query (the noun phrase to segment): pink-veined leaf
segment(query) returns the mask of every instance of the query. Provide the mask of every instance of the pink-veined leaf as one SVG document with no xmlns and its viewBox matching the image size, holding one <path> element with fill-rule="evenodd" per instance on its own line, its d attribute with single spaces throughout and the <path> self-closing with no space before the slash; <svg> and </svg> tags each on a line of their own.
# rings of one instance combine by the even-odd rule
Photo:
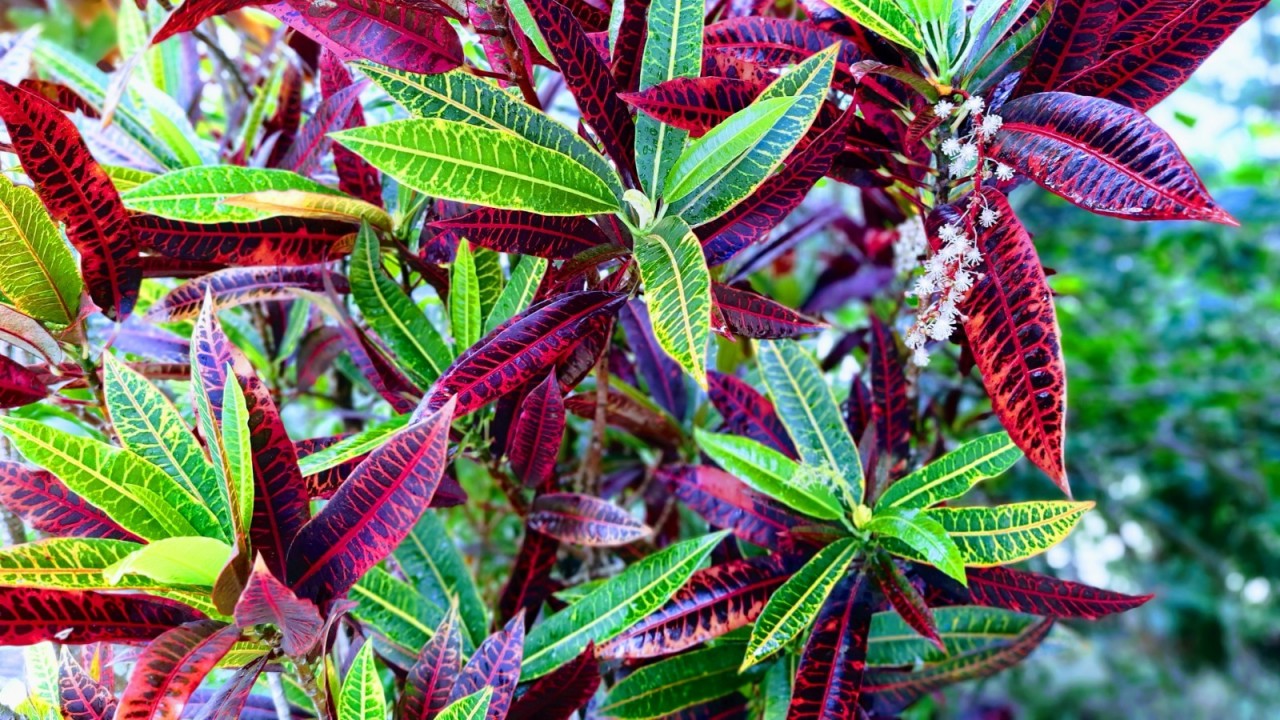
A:
<svg viewBox="0 0 1280 720">
<path fill-rule="evenodd" d="M 65 720 L 110 720 L 114 717 L 117 707 L 117 700 L 111 687 L 107 684 L 94 679 L 77 660 L 69 647 L 63 645 L 60 655 L 58 669 L 58 688 L 61 717 Z"/>
<path fill-rule="evenodd" d="M 302 657 L 319 641 L 324 621 L 314 603 L 307 599 L 299 598 L 270 572 L 263 560 L 259 556 L 235 607 L 234 617 L 239 628 L 247 628 L 260 624 L 268 623 L 276 626 L 282 634 L 281 648 L 291 657 Z"/>
<path fill-rule="evenodd" d="M 294 299 L 298 289 L 322 293 L 331 285 L 337 293 L 350 292 L 346 278 L 320 265 L 294 267 L 230 268 L 205 275 L 180 285 L 148 308 L 147 319 L 153 322 L 168 322 L 191 319 L 198 315 L 207 294 L 216 311 L 251 303 Z"/>
<path fill-rule="evenodd" d="M 824 323 L 809 318 L 773 300 L 753 292 L 714 282 L 712 286 L 714 303 L 730 332 L 737 336 L 758 339 L 781 339 L 796 338 L 815 333 L 826 327 Z"/>
<path fill-rule="evenodd" d="M 937 626 L 930 609 L 927 605 L 924 598 L 897 564 L 893 558 L 884 553 L 876 553 L 869 559 L 868 572 L 883 596 L 910 627 L 945 652 L 945 647 L 938 633 Z"/>
<path fill-rule="evenodd" d="M 549 374 L 547 378 L 536 386 L 524 397 L 510 432 L 508 454 L 511 466 L 516 475 L 528 488 L 545 488 L 551 485 L 565 429 L 565 410 L 562 392 L 554 374 Z"/>
<path fill-rule="evenodd" d="M 201 619 L 199 612 L 174 602 L 136 596 L 14 587 L 0 589 L 0 645 L 27 645 L 45 641 L 55 641 L 67 644 L 83 644 L 102 641 L 121 643 L 132 643 L 150 640 L 181 624 Z"/>
<path fill-rule="evenodd" d="M 904 359 L 894 332 L 877 317 L 872 316 L 870 330 L 869 362 L 871 369 L 872 416 L 881 450 L 898 460 L 905 460 L 908 454 L 913 424 L 913 410 L 909 401 Z"/>
<path fill-rule="evenodd" d="M 631 299 L 620 313 L 619 319 L 628 344 L 632 349 L 640 375 L 644 378 L 648 392 L 655 402 L 678 421 L 683 421 L 687 413 L 687 389 L 684 370 L 657 342 L 646 304 L 638 299 Z"/>
<path fill-rule="evenodd" d="M 193 720 L 244 720 L 250 716 L 244 710 L 256 681 L 269 660 L 269 654 L 264 654 L 257 659 L 239 669 L 214 693 L 199 705 L 199 710 Z M 195 707 L 194 698 L 188 702 L 187 708 Z"/>
<path fill-rule="evenodd" d="M 623 93 L 621 97 L 634 107 L 660 122 L 688 131 L 693 138 L 700 137 L 734 113 L 746 108 L 768 85 L 746 80 L 709 76 L 696 78 L 675 78 L 634 93 Z"/>
<path fill-rule="evenodd" d="M 456 701 L 488 687 L 494 688 L 486 715 L 487 720 L 504 720 L 511 705 L 520 676 L 525 636 L 524 614 L 520 613 L 506 623 L 505 627 L 482 642 L 460 673 L 451 689 L 450 702 Z"/>
<path fill-rule="evenodd" d="M 375 168 L 354 152 L 338 144 L 333 147 L 335 167 L 338 175 L 340 189 L 347 194 L 380 207 L 384 207 L 380 176 Z M 354 83 L 353 77 L 341 60 L 331 51 L 322 48 L 320 65 L 322 95 L 327 98 L 332 97 Z M 351 129 L 365 126 L 365 118 L 362 106 L 357 98 L 344 123 L 338 129 Z"/>
<path fill-rule="evenodd" d="M 161 27 L 154 35 L 151 42 L 157 44 L 177 34 L 192 31 L 207 19 L 258 3 L 260 0 L 184 0 L 169 16 Z"/>
<path fill-rule="evenodd" d="M 764 548 L 777 548 L 784 546 L 784 537 L 793 528 L 812 523 L 809 519 L 793 514 L 778 504 L 751 490 L 737 478 L 716 468 L 705 466 L 676 466 L 662 469 L 657 478 L 669 485 L 675 496 L 715 527 L 729 529 L 740 539 Z"/>
<path fill-rule="evenodd" d="M 611 70 L 617 86 L 624 91 L 632 91 L 638 87 L 644 47 L 646 41 L 648 12 L 650 0 L 618 0 L 624 2 L 622 18 L 617 30 L 611 58 Z"/>
<path fill-rule="evenodd" d="M 539 495 L 534 501 L 527 519 L 529 527 L 565 543 L 595 547 L 611 547 L 625 545 L 647 536 L 651 533 L 650 529 L 621 508 L 607 501 L 592 496 L 572 493 L 551 493 Z"/>
<path fill-rule="evenodd" d="M 1213 201 L 1196 173 L 1168 134 L 1139 112 L 1105 99 L 1055 91 L 1025 96 L 1006 103 L 999 111 L 1004 123 L 990 146 L 991 156 L 1034 179 L 1040 185 L 1079 206 L 1096 213 L 1137 220 L 1180 219 L 1209 221 L 1230 225 L 1239 224 Z"/>
<path fill-rule="evenodd" d="M 986 568 L 967 568 L 968 589 L 960 589 L 960 598 L 965 603 L 1005 609 L 1056 618 L 1079 618 L 1093 620 L 1139 607 L 1151 599 L 1154 595 L 1129 595 L 1029 572 L 997 566 Z"/>
<path fill-rule="evenodd" d="M 599 648 L 599 657 L 607 659 L 639 659 L 663 656 L 680 652 L 752 623 L 764 608 L 773 592 L 785 581 L 790 573 L 776 554 L 748 559 L 736 560 L 697 571 L 681 589 L 663 606 Z"/>
<path fill-rule="evenodd" d="M 1042 32 L 1038 45 L 1014 92 L 1015 96 L 1053 90 L 1064 89 L 1077 74 L 1096 63 L 1112 31 L 1117 15 L 1117 0 L 1057 0 L 1048 24 Z"/>
<path fill-rule="evenodd" d="M 0 81 L 0 115 L 8 129 L 13 152 L 17 154 L 24 170 L 32 180 L 38 195 L 54 220 L 65 224 L 67 236 L 79 253 L 81 270 L 90 295 L 109 317 L 118 321 L 124 320 L 132 310 L 142 278 L 136 239 L 123 203 L 109 176 L 94 159 L 75 126 L 58 108 L 46 99 Z"/>
<path fill-rule="evenodd" d="M 362 84 L 353 84 L 330 96 L 324 98 L 314 114 L 302 128 L 289 150 L 277 166 L 307 177 L 314 172 L 324 155 L 333 144 L 330 133 L 344 129 L 362 91 Z"/>
<path fill-rule="evenodd" d="M 860 696 L 863 684 L 867 647 L 873 609 L 869 599 L 868 585 L 863 574 L 849 574 L 836 586 L 820 611 L 801 655 L 786 720 L 841 720 L 858 717 Z"/>
<path fill-rule="evenodd" d="M 276 217 L 254 222 L 236 223 L 198 224 L 147 215 L 137 215 L 131 219 L 141 247 L 148 251 L 171 258 L 194 261 L 214 262 L 239 266 L 290 266 L 314 264 L 337 259 L 349 253 L 354 244 L 355 226 L 341 221 L 290 217 Z"/>
<path fill-rule="evenodd" d="M 463 215 L 431 222 L 430 226 L 438 230 L 451 232 L 455 237 L 464 237 L 473 243 L 498 252 L 514 253 L 556 260 L 567 260 L 595 246 L 610 244 L 609 240 L 596 225 L 584 217 L 574 216 L 544 216 L 529 212 L 486 208 L 480 208 Z"/>
<path fill-rule="evenodd" d="M 455 409 L 451 400 L 440 410 L 403 430 L 371 453 L 336 492 L 324 509 L 302 528 L 289 551 L 288 576 L 291 585 L 300 596 L 324 602 L 342 596 L 370 568 L 377 564 L 404 539 L 427 507 L 439 484 L 447 463 L 448 433 Z"/>
<path fill-rule="evenodd" d="M 840 36 L 803 21 L 769 17 L 742 17 L 722 21 L 707 26 L 704 31 L 704 47 L 708 50 L 726 52 L 754 63 L 772 68 L 780 68 L 798 63 L 833 45 L 840 45 L 837 61 L 837 71 L 850 77 L 850 66 L 862 59 L 862 53 L 855 44 Z"/>
<path fill-rule="evenodd" d="M 410 668 L 398 708 L 397 717 L 407 720 L 427 720 L 434 717 L 448 705 L 451 692 L 461 671 L 462 645 L 461 622 L 456 609 L 451 609 L 421 650 L 414 665 Z"/>
<path fill-rule="evenodd" d="M 7 356 L 0 355 L 0 409 L 15 408 L 31 404 L 44 398 L 50 393 L 39 374 Z"/>
<path fill-rule="evenodd" d="M 709 397 L 724 421 L 724 426 L 734 434 L 750 438 L 768 446 L 792 459 L 798 458 L 793 444 L 775 409 L 771 400 L 743 380 L 715 371 L 709 371 Z"/>
<path fill-rule="evenodd" d="M 55 537 L 103 538 L 141 542 L 140 538 L 125 530 L 107 515 L 74 493 L 52 474 L 44 470 L 25 466 L 17 462 L 3 461 L 0 465 L 0 504 L 18 516 L 34 529 Z"/>
<path fill-rule="evenodd" d="M 116 715 L 117 720 L 148 720 L 179 717 L 189 698 L 216 664 L 240 637 L 240 628 L 209 620 L 204 620 L 183 625 L 168 631 L 149 644 L 139 656 L 137 665 L 122 696 Z"/>
<path fill-rule="evenodd" d="M 601 681 L 594 642 L 590 642 L 579 656 L 551 673 L 535 680 L 529 687 L 513 704 L 505 720 L 569 720 L 574 712 L 584 707 L 596 693 Z"/>
<path fill-rule="evenodd" d="M 552 537 L 526 527 L 521 547 L 499 601 L 499 621 L 505 622 L 523 611 L 529 614 L 536 614 L 543 602 L 555 589 L 550 573 L 554 565 L 560 543 Z"/>
<path fill-rule="evenodd" d="M 680 428 L 671 417 L 654 406 L 614 387 L 609 387 L 604 397 L 604 417 L 607 424 L 625 431 L 639 438 L 672 447 L 678 444 L 682 436 Z M 597 416 L 599 397 L 597 391 L 593 390 L 567 397 L 565 401 L 566 411 L 588 420 L 594 420 Z"/>
<path fill-rule="evenodd" d="M 289 0 L 276 5 L 285 5 L 297 14 L 280 13 L 280 17 L 292 26 L 299 22 L 306 23 L 328 42 L 331 49 L 336 45 L 352 57 L 359 57 L 409 72 L 429 74 L 441 73 L 458 67 L 463 61 L 462 47 L 457 35 L 438 6 L 406 0 L 333 0 L 323 3 L 315 3 L 310 0 Z"/>
</svg>

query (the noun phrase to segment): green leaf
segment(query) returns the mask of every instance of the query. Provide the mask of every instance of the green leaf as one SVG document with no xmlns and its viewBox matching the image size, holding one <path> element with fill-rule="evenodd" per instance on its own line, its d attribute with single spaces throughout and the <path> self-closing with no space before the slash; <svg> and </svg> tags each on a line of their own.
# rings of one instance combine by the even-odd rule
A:
<svg viewBox="0 0 1280 720">
<path fill-rule="evenodd" d="M 31 188 L 15 185 L 6 177 L 0 177 L 0 265 L 5 269 L 0 275 L 0 290 L 13 306 L 34 318 L 61 326 L 75 322 L 84 288 L 75 260 L 69 247 L 37 195 Z"/>
<path fill-rule="evenodd" d="M 1005 565 L 1021 561 L 1042 553 L 1066 538 L 1086 511 L 1092 509 L 1094 502 L 1038 501 L 1003 505 L 995 507 L 949 507 L 926 510 L 924 514 L 937 523 L 954 542 L 964 565 L 977 566 Z"/>
<path fill-rule="evenodd" d="M 925 508 L 962 496 L 980 481 L 1001 475 L 1022 457 L 1022 453 L 1012 442 L 1007 433 L 1001 432 L 983 436 L 966 443 L 935 461 L 898 480 L 885 491 L 877 501 L 877 507 Z"/>
<path fill-rule="evenodd" d="M 128 575 L 141 575 L 161 584 L 212 587 L 218 576 L 233 554 L 233 549 L 224 542 L 204 537 L 174 537 L 154 541 L 138 549 L 104 570 L 104 574 L 109 581 L 118 583 Z"/>
<path fill-rule="evenodd" d="M 725 167 L 758 142 L 797 101 L 796 97 L 774 97 L 756 101 L 724 120 L 700 138 L 690 143 L 671 168 L 665 179 L 665 199 L 674 205 L 687 194 L 710 180 Z"/>
<path fill-rule="evenodd" d="M 598 644 L 615 636 L 664 604 L 688 579 L 727 532 L 721 531 L 672 545 L 630 566 L 592 591 L 580 600 L 537 624 L 527 638 L 521 679 L 528 680 L 545 675 L 577 656 L 591 640 Z"/>
<path fill-rule="evenodd" d="M 510 278 L 485 321 L 484 334 L 491 332 L 499 325 L 530 305 L 550 263 L 547 259 L 530 256 L 520 256 L 511 271 Z"/>
<path fill-rule="evenodd" d="M 794 341 L 758 341 L 758 361 L 763 382 L 804 464 L 816 466 L 825 466 L 837 472 L 844 481 L 836 486 L 848 513 L 861 504 L 864 494 L 864 482 L 861 463 L 856 446 L 850 436 L 835 400 L 821 370 L 811 357 Z"/>
<path fill-rule="evenodd" d="M 460 353 L 475 344 L 481 337 L 481 324 L 480 287 L 474 256 L 469 242 L 462 240 L 458 245 L 457 250 L 450 274 L 449 299 L 449 307 L 452 333 L 454 338 L 456 352 Z"/>
<path fill-rule="evenodd" d="M 806 482 L 801 479 L 801 466 L 784 455 L 750 438 L 710 432 L 695 427 L 695 436 L 699 446 L 718 464 L 728 472 L 743 480 L 747 485 L 806 515 L 827 520 L 836 520 L 843 516 L 839 500 L 827 484 L 820 482 Z"/>
<path fill-rule="evenodd" d="M 416 657 L 421 648 L 433 635 L 446 612 L 420 595 L 413 586 L 390 575 L 376 566 L 353 586 L 348 596 L 357 605 L 351 612 L 363 623 L 383 637 L 403 654 L 410 658 Z"/>
<path fill-rule="evenodd" d="M 59 686 L 59 662 L 57 653 L 52 642 L 46 641 L 24 647 L 22 653 L 28 697 L 24 702 L 35 712 L 29 713 L 36 718 L 64 718 L 60 710 L 62 704 Z M 24 714 L 24 706 L 20 705 L 14 709 L 20 714 Z"/>
<path fill-rule="evenodd" d="M 572 129 L 533 108 L 493 83 L 460 70 L 431 75 L 414 74 L 366 62 L 356 62 L 358 67 L 412 115 L 419 118 L 449 120 L 490 129 L 508 131 L 537 145 L 575 160 L 607 184 L 615 200 L 621 198 L 623 189 L 617 173 L 606 159 Z M 536 31 L 528 36 L 537 42 L 542 39 Z M 513 15 L 523 3 L 511 3 Z"/>
<path fill-rule="evenodd" d="M 487 715 L 493 692 L 493 686 L 487 685 L 479 691 L 459 699 L 449 705 L 437 716 L 437 720 L 480 720 Z"/>
<path fill-rule="evenodd" d="M 233 368 L 228 364 L 224 375 L 229 380 L 223 394 L 223 412 L 221 426 L 222 447 L 227 463 L 226 481 L 231 504 L 236 514 L 236 525 L 242 537 L 247 538 L 251 527 L 255 493 L 255 483 L 248 409 L 243 389 L 238 382 Z"/>
<path fill-rule="evenodd" d="M 155 173 L 120 166 L 101 165 L 118 191 L 123 193 L 153 179 L 159 175 Z"/>
<path fill-rule="evenodd" d="M 659 344 L 702 388 L 706 389 L 706 351 L 710 340 L 711 280 L 700 242 L 688 225 L 678 218 L 670 217 L 658 222 L 651 231 L 635 238 L 634 252 L 644 284 L 655 336 Z"/>
<path fill-rule="evenodd" d="M 223 531 L 217 519 L 205 505 L 162 470 L 133 454 L 94 439 L 72 435 L 34 420 L 0 417 L 0 427 L 27 459 L 53 473 L 78 495 L 105 512 L 125 529 L 147 540 L 196 535 L 219 538 Z"/>
<path fill-rule="evenodd" d="M 204 454 L 203 450 L 175 407 L 162 392 L 145 378 L 119 361 L 110 353 L 103 353 L 103 391 L 115 431 L 125 448 L 163 471 L 191 494 L 201 499 L 218 521 L 223 533 L 219 538 L 229 541 L 234 531 L 225 488 Z"/>
<path fill-rule="evenodd" d="M 694 78 L 701 74 L 705 0 L 655 0 L 649 5 L 647 35 L 644 45 L 638 89 L 642 91 L 668 80 L 685 77 Z M 664 196 L 663 181 L 679 156 L 688 133 L 660 122 L 640 112 L 636 119 L 636 157 L 641 184 L 648 196 L 655 199 Z"/>
<path fill-rule="evenodd" d="M 492 311 L 505 286 L 505 277 L 501 260 L 501 253 L 482 246 L 470 246 L 475 265 L 478 282 L 480 315 L 482 319 L 487 317 Z"/>
<path fill-rule="evenodd" d="M 754 191 L 780 166 L 811 126 L 823 101 L 827 96 L 834 73 L 838 48 L 834 46 L 812 56 L 781 76 L 762 92 L 756 102 L 785 97 L 796 98 L 795 103 L 764 133 L 750 146 L 722 167 L 708 180 L 670 205 L 671 210 L 693 226 L 705 223 L 723 214 Z"/>
<path fill-rule="evenodd" d="M 897 44 L 920 53 L 924 53 L 924 46 L 919 30 L 895 0 L 831 0 L 830 5 L 856 23 Z"/>
<path fill-rule="evenodd" d="M 389 232 L 393 229 L 393 220 L 386 210 L 366 201 L 346 196 L 297 190 L 266 190 L 229 197 L 223 200 L 224 206 L 232 206 L 277 215 L 355 223 L 366 222 L 378 229 Z"/>
<path fill-rule="evenodd" d="M 1011 640 L 1038 621 L 1038 617 L 1002 609 L 970 606 L 932 608 L 936 628 L 946 648 L 945 654 L 910 626 L 894 610 L 874 614 L 869 635 L 867 658 L 868 665 L 885 666 L 914 665 L 917 661 L 936 662 L 948 657 L 983 649 L 996 642 Z"/>
<path fill-rule="evenodd" d="M 575 215 L 618 212 L 620 202 L 607 183 L 574 158 L 543 147 L 510 132 L 439 119 L 415 119 L 349 130 L 332 135 L 337 141 L 406 186 L 432 196 L 496 208 L 531 211 L 547 215 Z"/>
<path fill-rule="evenodd" d="M 128 209 L 177 220 L 198 223 L 249 222 L 279 215 L 279 211 L 265 211 L 224 204 L 225 199 L 256 192 L 298 190 L 314 193 L 342 196 L 339 192 L 289 171 L 231 166 L 209 166 L 189 168 L 161 175 L 122 194 L 122 198 Z"/>
<path fill-rule="evenodd" d="M 806 632 L 834 587 L 845 574 L 860 549 L 860 543 L 852 538 L 841 538 L 823 548 L 773 594 L 754 625 L 742 666 L 742 671 L 762 661 L 783 648 L 788 642 Z"/>
<path fill-rule="evenodd" d="M 967 585 L 963 559 L 961 552 L 945 528 L 923 510 L 890 507 L 876 509 L 875 514 L 863 529 L 883 539 L 886 550 L 901 555 L 900 548 L 904 545 L 909 549 L 910 557 L 934 566 L 960 583 Z"/>
<path fill-rule="evenodd" d="M 487 636 L 488 621 L 485 604 L 463 557 L 459 552 L 441 518 L 436 513 L 425 513 L 406 538 L 393 553 L 397 563 L 421 596 L 440 608 L 446 608 L 456 602 L 465 631 L 471 641 L 477 644 Z"/>
<path fill-rule="evenodd" d="M 729 695 L 755 679 L 756 673 L 740 674 L 738 670 L 743 658 L 743 646 L 739 643 L 726 642 L 713 647 L 685 653 L 643 667 L 628 675 L 610 690 L 599 710 L 602 716 L 624 720 L 649 720 L 673 715 L 684 709 Z"/>
<path fill-rule="evenodd" d="M 275 63 L 266 82 L 256 94 L 241 126 L 238 147 L 247 157 L 257 145 L 257 136 L 269 111 L 273 110 L 281 93 L 285 71 L 289 63 L 285 56 L 281 56 Z"/>
<path fill-rule="evenodd" d="M 400 364 L 421 388 L 427 388 L 451 364 L 453 357 L 448 345 L 423 312 L 395 281 L 390 278 L 382 268 L 378 238 L 368 225 L 362 225 L 351 257 L 350 276 L 352 295 L 369 325 L 385 341 Z"/>
<path fill-rule="evenodd" d="M 386 439 L 408 425 L 411 415 L 405 414 L 372 425 L 323 449 L 299 459 L 299 467 L 304 477 L 313 475 L 338 466 L 359 456 L 364 455 L 383 444 Z"/>
<path fill-rule="evenodd" d="M 366 643 L 357 653 L 343 681 L 337 702 L 339 720 L 385 720 L 387 713 L 387 702 L 374 659 L 372 644 Z"/>
</svg>

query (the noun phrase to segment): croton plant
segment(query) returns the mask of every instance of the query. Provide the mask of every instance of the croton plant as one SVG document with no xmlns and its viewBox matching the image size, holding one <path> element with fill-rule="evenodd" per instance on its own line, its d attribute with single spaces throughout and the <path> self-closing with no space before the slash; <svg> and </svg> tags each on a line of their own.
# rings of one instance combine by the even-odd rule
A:
<svg viewBox="0 0 1280 720">
<path fill-rule="evenodd" d="M 1071 501 L 1064 447 L 1066 376 L 1050 283 L 1007 193 L 1030 180 L 1085 210 L 1130 220 L 1197 220 L 1231 224 L 1171 139 L 1143 113 L 1174 91 L 1265 0 L 729 0 L 288 0 L 269 5 L 241 0 L 125 0 L 115 11 L 117 46 L 105 57 L 84 58 L 34 29 L 4 38 L 0 58 L 0 294 L 0 395 L 9 459 L 0 466 L 0 494 L 16 542 L 0 550 L 0 643 L 26 647 L 28 697 L 10 712 L 31 718 L 585 719 L 590 718 L 889 718 L 952 683 L 990 676 L 1028 657 L 1060 619 L 1095 620 L 1148 600 L 1013 567 L 1063 541 L 1092 503 Z M 981 488 L 1024 457 L 1055 484 L 1031 489 L 1045 500 L 992 505 Z"/>
</svg>

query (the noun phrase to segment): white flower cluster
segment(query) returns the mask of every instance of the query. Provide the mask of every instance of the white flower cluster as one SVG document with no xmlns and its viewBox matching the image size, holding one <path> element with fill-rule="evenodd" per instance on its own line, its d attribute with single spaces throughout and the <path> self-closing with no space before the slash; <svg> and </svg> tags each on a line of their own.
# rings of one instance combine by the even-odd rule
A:
<svg viewBox="0 0 1280 720">
<path fill-rule="evenodd" d="M 986 113 L 985 101 L 980 97 L 975 95 L 964 99 L 960 107 L 964 113 L 973 117 L 975 128 L 971 134 L 965 137 L 947 137 L 941 145 L 941 151 L 950 160 L 948 168 L 951 176 L 958 179 L 970 177 L 978 171 L 978 161 L 980 154 L 979 142 L 991 141 L 1003 125 L 1003 117 L 993 113 Z M 949 118 L 957 109 L 956 103 L 949 99 L 940 99 L 933 107 L 935 115 L 940 118 Z M 995 167 L 995 176 L 1002 180 L 1012 179 L 1013 169 L 1001 163 L 993 163 Z M 982 177 L 990 177 L 992 171 L 983 164 Z"/>
<path fill-rule="evenodd" d="M 893 245 L 895 272 L 901 274 L 911 273 L 918 266 L 920 257 L 926 254 L 928 247 L 928 240 L 922 217 L 917 214 L 896 227 L 897 237 Z"/>
<path fill-rule="evenodd" d="M 920 277 L 909 293 L 921 302 L 916 321 L 906 334 L 905 343 L 912 352 L 912 361 L 921 368 L 929 363 L 929 356 L 925 346 L 930 340 L 943 341 L 950 337 L 957 324 L 966 320 L 958 310 L 981 275 L 973 270 L 981 263 L 982 256 L 974 241 L 959 224 L 946 224 L 939 230 L 940 248 L 925 264 L 925 274 Z"/>
</svg>

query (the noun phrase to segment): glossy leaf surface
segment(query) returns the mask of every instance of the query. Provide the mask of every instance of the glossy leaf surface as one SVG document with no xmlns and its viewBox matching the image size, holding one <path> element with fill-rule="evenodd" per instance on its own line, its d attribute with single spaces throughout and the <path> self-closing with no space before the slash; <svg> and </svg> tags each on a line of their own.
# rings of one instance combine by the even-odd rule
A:
<svg viewBox="0 0 1280 720">
<path fill-rule="evenodd" d="M 649 535 L 652 530 L 622 509 L 604 500 L 590 496 L 572 493 L 551 493 L 538 495 L 534 501 L 527 519 L 529 527 L 566 543 L 594 547 L 609 547 L 625 545 Z"/>
<path fill-rule="evenodd" d="M 802 635 L 809 627 L 836 586 L 843 578 L 859 549 L 859 543 L 851 538 L 843 538 L 828 545 L 816 554 L 772 595 L 753 628 L 742 666 L 745 669 L 762 661 L 780 650 L 793 639 Z"/>
<path fill-rule="evenodd" d="M 137 660 L 139 666 L 131 676 L 118 707 L 116 717 L 122 720 L 141 720 L 153 718 L 177 717 L 205 677 L 239 637 L 239 630 L 214 621 L 201 621 L 181 626 L 167 632 L 148 645 Z"/>
<path fill-rule="evenodd" d="M 925 508 L 962 496 L 981 481 L 1001 475 L 1022 457 L 1022 453 L 1014 446 L 1007 433 L 1001 432 L 983 436 L 970 441 L 922 468 L 902 478 L 889 487 L 876 502 L 879 507 Z"/>
<path fill-rule="evenodd" d="M 634 251 L 644 283 L 654 334 L 662 348 L 687 371 L 700 386 L 706 387 L 706 352 L 710 337 L 711 289 L 710 276 L 697 238 L 685 223 L 677 218 L 661 220 L 649 233 L 636 238 Z"/>
</svg>

